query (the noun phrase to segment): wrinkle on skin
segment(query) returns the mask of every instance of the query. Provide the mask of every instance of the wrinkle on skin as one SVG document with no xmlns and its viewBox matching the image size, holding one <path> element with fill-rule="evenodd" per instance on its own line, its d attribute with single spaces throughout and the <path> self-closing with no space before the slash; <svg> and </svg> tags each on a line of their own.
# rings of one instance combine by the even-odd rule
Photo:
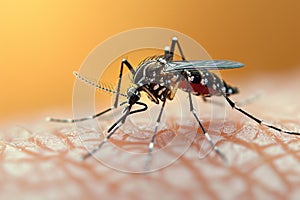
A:
<svg viewBox="0 0 300 200">
<path fill-rule="evenodd" d="M 46 123 L 30 125 L 40 128 L 27 128 L 15 126 L 0 135 L 0 199 L 134 199 L 276 199 L 297 199 L 300 195 L 299 189 L 300 185 L 300 137 L 281 133 L 259 125 L 234 111 L 229 111 L 223 126 L 218 126 L 221 134 L 216 144 L 229 160 L 227 165 L 213 152 L 204 158 L 199 160 L 199 154 L 203 153 L 201 145 L 205 138 L 198 129 L 196 138 L 185 137 L 187 141 L 194 140 L 188 151 L 173 164 L 167 167 L 149 174 L 127 174 L 108 168 L 92 157 L 83 161 L 79 160 L 87 151 L 72 125 Z M 273 85 L 280 82 L 282 76 L 272 78 L 272 82 L 262 88 L 266 89 L 260 99 L 247 106 L 247 110 L 261 118 L 283 128 L 300 131 L 299 116 L 299 96 L 294 94 L 293 99 L 289 99 L 290 91 L 297 91 L 298 84 L 297 73 L 293 75 L 287 76 L 291 80 L 284 85 Z M 144 141 L 133 137 L 138 132 L 141 139 L 152 133 L 152 128 L 144 129 L 143 133 L 129 121 L 110 141 L 129 150 L 137 150 L 147 151 L 148 140 Z M 176 124 L 175 120 L 169 119 L 168 124 L 158 131 L 154 150 L 159 149 L 169 143 L 177 132 L 184 132 L 195 131 L 196 126 L 188 120 L 185 124 Z M 99 134 L 93 130 L 86 127 L 80 129 L 80 134 L 92 142 L 99 141 Z M 204 113 L 200 116 L 205 128 L 208 128 L 211 122 L 209 117 Z M 251 94 L 251 88 L 240 87 L 249 93 L 235 99 L 243 99 Z M 176 154 L 176 147 L 168 153 L 171 157 Z M 213 139 L 219 133 L 210 133 Z M 257 83 L 264 80 L 255 78 Z M 253 85 L 255 93 L 258 89 Z M 255 81 L 248 80 L 249 84 Z M 106 124 L 101 124 L 103 128 Z"/>
<path fill-rule="evenodd" d="M 21 132 L 20 138 L 11 138 L 7 135 L 1 142 L 0 172 L 2 189 L 1 198 L 41 198 L 46 199 L 57 198 L 61 199 L 72 198 L 78 199 L 115 198 L 135 199 L 148 198 L 180 199 L 184 198 L 191 199 L 199 198 L 204 199 L 236 199 L 240 198 L 255 199 L 262 197 L 266 197 L 275 199 L 290 198 L 298 194 L 300 171 L 298 167 L 300 163 L 299 144 L 299 137 L 291 135 L 284 135 L 247 121 L 238 122 L 231 120 L 227 120 L 222 128 L 222 133 L 217 145 L 229 159 L 229 165 L 224 164 L 216 154 L 212 153 L 203 159 L 198 159 L 197 154 L 201 151 L 199 143 L 205 139 L 201 134 L 197 135 L 190 149 L 178 160 L 170 166 L 149 174 L 129 174 L 118 172 L 104 166 L 92 157 L 83 161 L 79 159 L 86 151 L 72 126 L 62 126 L 55 128 L 49 128 L 45 123 L 45 130 L 34 132 L 20 128 L 13 130 Z M 158 143 L 156 147 L 167 144 L 170 139 L 163 134 L 171 130 L 162 129 L 157 136 Z M 124 142 L 119 138 L 111 140 L 120 146 L 125 145 L 134 148 L 129 143 L 136 143 L 148 146 L 147 143 L 128 139 Z M 284 123 L 295 124 L 296 127 L 296 121 L 290 121 L 284 120 Z M 91 134 L 91 130 L 85 129 L 82 131 Z M 204 126 L 208 126 L 210 122 L 204 121 Z M 168 136 L 173 137 L 173 133 Z"/>
</svg>

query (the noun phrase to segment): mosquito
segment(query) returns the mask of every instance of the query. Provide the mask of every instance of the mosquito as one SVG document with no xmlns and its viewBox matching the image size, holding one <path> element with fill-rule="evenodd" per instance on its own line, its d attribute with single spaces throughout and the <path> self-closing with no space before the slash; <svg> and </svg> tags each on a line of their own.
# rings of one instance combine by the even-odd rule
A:
<svg viewBox="0 0 300 200">
<path fill-rule="evenodd" d="M 189 106 L 189 110 L 198 124 L 201 131 L 212 148 L 214 152 L 226 161 L 226 157 L 212 140 L 209 134 L 206 130 L 197 114 L 193 104 L 192 95 L 201 96 L 205 99 L 214 96 L 219 96 L 224 97 L 226 101 L 232 109 L 236 110 L 245 115 L 259 124 L 280 132 L 293 135 L 300 135 L 300 132 L 296 132 L 280 128 L 264 121 L 251 114 L 238 106 L 235 102 L 230 99 L 230 96 L 239 93 L 238 89 L 229 85 L 215 74 L 208 70 L 223 70 L 240 68 L 245 65 L 239 62 L 224 60 L 186 60 L 179 42 L 177 38 L 173 37 L 170 46 L 165 47 L 163 55 L 149 57 L 144 60 L 135 68 L 125 59 L 122 60 L 116 89 L 108 88 L 98 83 L 92 81 L 76 72 L 74 74 L 76 78 L 93 87 L 112 93 L 116 94 L 113 106 L 101 112 L 91 116 L 77 119 L 64 119 L 48 118 L 48 121 L 67 123 L 73 123 L 97 118 L 113 110 L 120 106 L 126 105 L 121 117 L 113 124 L 108 129 L 106 135 L 99 145 L 83 156 L 83 159 L 88 158 L 99 150 L 125 122 L 128 116 L 137 113 L 146 111 L 148 107 L 146 103 L 140 101 L 142 93 L 146 93 L 149 99 L 156 104 L 162 103 L 157 117 L 155 126 L 148 147 L 148 156 L 153 151 L 156 137 L 161 119 L 167 100 L 173 100 L 178 89 L 185 91 L 188 96 Z M 120 92 L 124 68 L 127 67 L 132 75 L 132 84 L 134 85 L 127 90 L 127 95 Z M 173 60 L 176 46 L 179 49 L 181 60 Z M 120 96 L 126 97 L 127 101 L 119 103 Z M 133 109 L 134 104 L 143 107 L 138 109 Z"/>
</svg>

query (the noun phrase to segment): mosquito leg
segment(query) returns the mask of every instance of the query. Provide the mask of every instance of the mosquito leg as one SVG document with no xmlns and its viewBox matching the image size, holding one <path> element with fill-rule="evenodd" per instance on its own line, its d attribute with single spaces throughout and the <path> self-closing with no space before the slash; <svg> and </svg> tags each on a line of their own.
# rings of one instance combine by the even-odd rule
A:
<svg viewBox="0 0 300 200">
<path fill-rule="evenodd" d="M 130 110 L 130 115 L 136 113 L 146 111 L 148 108 L 147 104 L 146 104 L 142 102 L 136 102 L 136 104 L 141 105 L 145 108 L 142 108 L 138 109 L 131 111 Z"/>
<path fill-rule="evenodd" d="M 233 101 L 226 96 L 224 96 L 232 108 L 238 111 L 255 121 L 259 124 L 270 128 L 277 131 L 293 135 L 300 135 L 300 132 L 296 132 L 283 129 L 277 127 L 272 125 L 272 124 L 267 123 L 251 114 L 238 107 Z"/>
<path fill-rule="evenodd" d="M 111 126 L 108 130 L 108 135 L 103 139 L 99 145 L 86 154 L 82 157 L 83 160 L 89 157 L 95 153 L 99 150 L 101 149 L 101 148 L 109 139 L 115 132 L 118 128 L 120 128 L 125 121 L 127 117 L 130 113 L 131 106 L 128 106 L 125 114 Z"/>
<path fill-rule="evenodd" d="M 152 135 L 151 140 L 148 147 L 148 154 L 145 167 L 145 171 L 149 171 L 150 164 L 151 160 L 151 155 L 154 148 L 154 144 L 156 136 L 158 130 L 159 122 L 160 124 L 162 114 L 165 106 L 166 100 L 166 98 L 163 102 L 162 106 L 159 113 L 158 117 L 156 121 L 155 127 Z"/>
<path fill-rule="evenodd" d="M 208 134 L 200 121 L 200 120 L 197 115 L 196 111 L 193 105 L 191 94 L 191 89 L 187 79 L 186 79 L 188 87 L 188 93 L 190 108 L 190 110 L 198 123 L 200 128 L 201 128 L 201 129 L 207 140 L 210 144 L 214 151 L 226 162 L 227 162 L 227 160 L 225 156 L 213 142 L 209 134 Z"/>
<path fill-rule="evenodd" d="M 186 60 L 180 45 L 178 41 L 177 37 L 173 37 L 172 40 L 172 41 L 169 54 L 170 54 L 170 58 L 169 56 L 167 61 L 170 62 L 172 61 L 174 56 L 175 47 L 176 43 L 180 53 L 180 55 L 182 59 L 182 60 Z"/>
<path fill-rule="evenodd" d="M 115 132 L 117 130 L 124 124 L 127 117 L 127 116 L 131 114 L 130 110 L 131 110 L 132 105 L 129 105 L 126 110 L 126 113 L 111 126 L 108 130 L 108 135 L 103 139 L 99 145 L 86 154 L 82 157 L 83 160 L 89 157 L 95 153 L 99 150 L 101 149 L 101 148 L 109 139 Z"/>
<path fill-rule="evenodd" d="M 94 115 L 89 116 L 81 118 L 75 119 L 60 119 L 49 117 L 46 118 L 46 121 L 52 122 L 65 123 L 73 123 L 89 120 L 97 118 L 114 109 L 114 107 L 111 107 L 101 112 Z M 118 105 L 121 106 L 125 103 L 127 102 L 123 102 Z"/>
<path fill-rule="evenodd" d="M 101 112 L 94 115 L 89 116 L 77 119 L 60 119 L 49 117 L 46 118 L 46 121 L 52 122 L 65 123 L 72 123 L 84 121 L 97 118 L 98 117 L 99 117 L 104 114 L 112 110 L 114 108 L 112 107 L 109 108 Z"/>
<path fill-rule="evenodd" d="M 170 54 L 170 47 L 168 46 L 166 46 L 164 50 L 164 58 L 167 62 L 168 61 L 172 58 L 169 58 L 174 56 Z"/>
<path fill-rule="evenodd" d="M 124 124 L 127 117 L 132 114 L 145 111 L 148 108 L 146 104 L 142 102 L 136 102 L 136 104 L 141 105 L 144 107 L 139 109 L 133 110 L 131 112 L 132 105 L 127 106 L 125 109 L 126 111 L 122 117 L 120 118 L 107 130 L 108 134 L 101 142 L 100 144 L 82 157 L 83 160 L 89 157 L 93 154 L 97 152 L 97 151 L 101 149 L 101 148 L 109 139 L 116 131 L 118 129 Z"/>
<path fill-rule="evenodd" d="M 157 132 L 159 124 L 161 120 L 162 112 L 163 114 L 163 108 L 164 110 L 166 100 L 164 100 L 162 106 L 158 117 L 155 125 L 154 131 L 152 135 L 151 141 L 150 141 L 149 146 L 148 148 L 150 154 L 153 151 L 155 139 Z"/>
<path fill-rule="evenodd" d="M 123 73 L 123 69 L 124 65 L 126 65 L 128 69 L 129 69 L 133 76 L 134 75 L 135 75 L 136 72 L 135 71 L 130 63 L 125 59 L 123 59 L 121 63 L 120 71 L 119 76 L 117 88 L 117 92 L 115 101 L 114 106 L 116 108 L 117 108 L 119 99 L 119 96 L 121 84 Z"/>
</svg>

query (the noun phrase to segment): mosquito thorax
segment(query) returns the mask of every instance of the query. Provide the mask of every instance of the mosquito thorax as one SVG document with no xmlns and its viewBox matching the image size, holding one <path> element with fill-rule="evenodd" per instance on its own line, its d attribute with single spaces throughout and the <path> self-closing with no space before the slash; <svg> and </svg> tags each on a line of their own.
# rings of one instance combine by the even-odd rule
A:
<svg viewBox="0 0 300 200">
<path fill-rule="evenodd" d="M 159 62 L 156 60 L 149 60 L 139 65 L 135 75 L 134 74 L 133 80 L 136 85 L 140 87 L 141 86 L 159 81 L 162 75 L 161 74 L 162 68 L 163 70 L 163 65 Z"/>
<path fill-rule="evenodd" d="M 134 83 L 137 87 L 137 90 L 146 92 L 149 99 L 153 102 L 157 104 L 159 103 L 159 100 L 164 101 L 167 99 L 172 100 L 176 92 L 178 81 L 180 76 L 180 72 L 165 72 L 164 69 L 167 62 L 164 58 L 160 57 L 155 57 L 145 61 L 140 64 L 133 78 Z"/>
</svg>

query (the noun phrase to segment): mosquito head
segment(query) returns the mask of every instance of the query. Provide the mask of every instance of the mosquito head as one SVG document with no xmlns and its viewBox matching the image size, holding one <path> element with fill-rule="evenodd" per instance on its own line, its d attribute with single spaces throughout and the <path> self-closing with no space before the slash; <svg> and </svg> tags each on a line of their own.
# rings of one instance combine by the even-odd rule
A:
<svg viewBox="0 0 300 200">
<path fill-rule="evenodd" d="M 131 105 L 135 104 L 138 100 L 139 101 L 141 96 L 139 90 L 138 92 L 137 88 L 133 87 L 130 87 L 127 91 L 128 103 Z"/>
</svg>

